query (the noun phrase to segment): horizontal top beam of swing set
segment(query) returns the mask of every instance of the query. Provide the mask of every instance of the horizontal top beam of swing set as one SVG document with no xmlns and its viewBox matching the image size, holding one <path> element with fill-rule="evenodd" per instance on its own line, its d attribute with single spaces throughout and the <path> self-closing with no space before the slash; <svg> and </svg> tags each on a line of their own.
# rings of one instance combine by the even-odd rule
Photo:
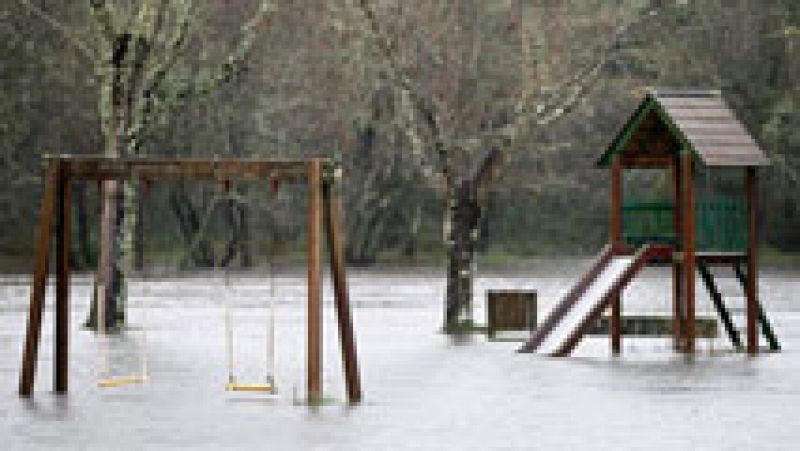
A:
<svg viewBox="0 0 800 451">
<path fill-rule="evenodd" d="M 309 164 L 317 159 L 321 164 L 324 180 L 332 180 L 336 175 L 337 168 L 331 160 L 323 158 L 293 159 L 265 159 L 249 158 L 245 159 L 223 158 L 163 158 L 155 157 L 115 158 L 102 156 L 66 155 L 45 155 L 44 160 L 46 165 L 55 164 L 60 165 L 64 175 L 75 180 L 197 180 L 220 181 L 236 180 L 251 181 L 273 180 L 290 183 L 306 183 Z"/>
</svg>

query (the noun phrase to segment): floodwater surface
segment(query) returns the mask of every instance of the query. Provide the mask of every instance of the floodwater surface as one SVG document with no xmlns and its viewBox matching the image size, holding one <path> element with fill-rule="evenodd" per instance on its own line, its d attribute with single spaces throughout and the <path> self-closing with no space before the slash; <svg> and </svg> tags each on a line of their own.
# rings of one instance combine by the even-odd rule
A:
<svg viewBox="0 0 800 451">
<path fill-rule="evenodd" d="M 800 290 L 800 271 L 765 271 L 760 285 L 761 296 L 785 351 L 752 358 L 730 351 L 724 337 L 700 342 L 701 351 L 694 359 L 674 354 L 667 338 L 625 338 L 623 356 L 612 358 L 606 338 L 594 337 L 582 341 L 573 357 L 557 359 L 515 352 L 519 342 L 490 342 L 479 336 L 457 341 L 440 334 L 444 280 L 441 269 L 352 271 L 350 282 L 364 402 L 357 406 L 347 406 L 329 284 L 325 285 L 324 384 L 326 403 L 316 407 L 305 406 L 305 289 L 302 271 L 278 271 L 273 290 L 268 276 L 256 272 L 229 276 L 211 273 L 177 278 L 153 278 L 132 283 L 129 316 L 133 328 L 121 336 L 106 340 L 80 328 L 88 307 L 89 278 L 76 275 L 72 293 L 73 316 L 70 355 L 70 393 L 64 397 L 51 394 L 52 318 L 49 295 L 34 398 L 24 401 L 16 393 L 29 290 L 26 277 L 0 277 L 0 436 L 2 449 L 459 449 L 797 449 L 800 436 L 800 311 L 793 299 Z M 538 289 L 540 318 L 580 274 L 586 261 L 534 261 L 527 268 L 481 274 L 475 289 L 475 320 L 483 322 L 484 290 L 492 288 Z M 236 376 L 244 382 L 260 382 L 265 377 L 269 336 L 267 305 L 272 291 L 275 304 L 275 372 L 278 396 L 224 392 L 228 376 L 225 334 L 225 308 L 231 312 Z M 625 292 L 625 312 L 669 313 L 671 284 L 665 269 L 649 269 Z M 145 355 L 150 379 L 149 384 L 100 389 L 96 384 L 107 366 L 120 373 L 138 373 Z M 721 288 L 741 324 L 742 295 L 731 275 L 721 271 Z M 712 314 L 709 300 L 699 295 L 698 313 Z"/>
</svg>

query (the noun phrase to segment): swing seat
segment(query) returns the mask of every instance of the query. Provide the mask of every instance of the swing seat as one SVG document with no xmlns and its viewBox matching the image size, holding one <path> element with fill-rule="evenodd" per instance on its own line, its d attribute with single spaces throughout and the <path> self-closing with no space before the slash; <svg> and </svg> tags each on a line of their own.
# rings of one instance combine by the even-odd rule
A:
<svg viewBox="0 0 800 451">
<path fill-rule="evenodd" d="M 149 376 L 134 375 L 136 376 L 124 376 L 113 378 L 102 379 L 97 382 L 97 386 L 102 388 L 121 387 L 119 386 L 138 384 L 143 384 L 149 382 Z"/>
<path fill-rule="evenodd" d="M 273 393 L 274 389 L 273 385 L 268 383 L 247 384 L 237 383 L 228 383 L 224 386 L 226 391 L 241 392 L 268 392 Z"/>
</svg>

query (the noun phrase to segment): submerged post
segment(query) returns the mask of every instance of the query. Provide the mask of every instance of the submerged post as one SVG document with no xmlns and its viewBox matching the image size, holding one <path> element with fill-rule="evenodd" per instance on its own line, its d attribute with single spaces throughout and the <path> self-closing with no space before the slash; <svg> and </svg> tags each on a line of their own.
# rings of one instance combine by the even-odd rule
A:
<svg viewBox="0 0 800 451">
<path fill-rule="evenodd" d="M 612 162 L 611 201 L 610 230 L 610 236 L 612 249 L 616 249 L 622 242 L 622 222 L 621 217 L 623 193 L 623 182 L 622 165 L 619 157 Z M 622 292 L 620 289 L 620 293 L 614 296 L 611 300 L 611 314 L 609 331 L 610 335 L 612 353 L 616 355 L 621 353 L 621 310 Z"/>
<path fill-rule="evenodd" d="M 70 252 L 72 196 L 71 179 L 68 167 L 69 163 L 62 161 L 59 165 L 58 200 L 57 215 L 57 276 L 54 330 L 55 341 L 54 360 L 54 390 L 58 393 L 66 393 L 68 389 L 68 353 L 70 313 L 69 302 L 70 280 Z"/>
<path fill-rule="evenodd" d="M 683 309 L 681 305 L 682 299 L 682 267 L 680 259 L 672 258 L 673 299 L 673 350 L 680 351 L 683 345 L 684 335 Z M 682 219 L 681 163 L 680 155 L 673 160 L 672 170 L 673 186 L 672 196 L 674 205 L 673 212 L 673 226 L 675 237 L 675 248 L 677 251 L 683 237 L 682 228 L 683 224 Z"/>
<path fill-rule="evenodd" d="M 321 282 L 321 242 L 323 197 L 322 192 L 321 161 L 313 158 L 308 164 L 309 205 L 307 230 L 308 234 L 307 315 L 307 395 L 310 402 L 321 401 L 322 393 L 321 375 L 322 369 Z"/>
<path fill-rule="evenodd" d="M 681 215 L 683 220 L 682 235 L 683 246 L 682 250 L 683 284 L 683 303 L 684 323 L 683 327 L 684 337 L 684 352 L 694 353 L 695 349 L 695 222 L 692 161 L 693 156 L 689 149 L 685 149 L 681 156 L 682 196 L 682 211 Z"/>
<path fill-rule="evenodd" d="M 758 331 L 757 327 L 758 307 L 758 291 L 757 256 L 758 237 L 757 230 L 757 176 L 755 167 L 747 167 L 746 172 L 746 188 L 748 219 L 747 277 L 746 292 L 747 302 L 746 311 L 747 333 L 747 353 L 753 355 L 758 354 Z"/>
</svg>

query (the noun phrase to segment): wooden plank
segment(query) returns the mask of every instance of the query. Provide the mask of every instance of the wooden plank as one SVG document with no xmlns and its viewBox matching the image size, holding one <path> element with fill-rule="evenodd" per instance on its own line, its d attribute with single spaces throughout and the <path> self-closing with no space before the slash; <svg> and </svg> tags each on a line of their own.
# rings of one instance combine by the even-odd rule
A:
<svg viewBox="0 0 800 451">
<path fill-rule="evenodd" d="M 688 353 L 695 353 L 695 332 L 694 328 L 695 322 L 695 217 L 692 162 L 692 153 L 686 149 L 681 156 L 681 166 L 683 202 L 682 215 L 683 222 L 682 228 L 683 277 L 683 301 L 685 346 L 684 351 Z"/>
<path fill-rule="evenodd" d="M 673 119 L 673 122 L 685 133 L 695 132 L 700 133 L 708 132 L 721 133 L 747 133 L 746 130 L 740 122 L 733 120 L 722 122 L 709 122 L 701 120 L 685 119 Z"/>
<path fill-rule="evenodd" d="M 747 135 L 731 134 L 724 135 L 707 133 L 686 133 L 686 137 L 696 146 L 702 146 L 708 148 L 730 149 L 734 152 L 750 152 L 754 149 L 758 149 L 757 145 L 753 138 Z"/>
<path fill-rule="evenodd" d="M 307 394 L 309 402 L 319 402 L 322 398 L 322 322 L 321 283 L 321 247 L 322 211 L 323 207 L 321 163 L 319 159 L 313 159 L 307 164 L 309 192 L 308 221 L 307 230 L 308 236 L 307 313 Z"/>
<path fill-rule="evenodd" d="M 739 146 L 729 145 L 727 146 L 709 146 L 695 147 L 702 156 L 704 163 L 710 164 L 715 162 L 719 163 L 736 164 L 740 166 L 754 166 L 767 165 L 768 161 L 761 151 L 757 147 L 749 146 Z"/>
<path fill-rule="evenodd" d="M 666 109 L 670 117 L 676 120 L 701 120 L 707 122 L 725 122 L 737 120 L 734 114 L 728 108 L 675 108 L 671 107 Z"/>
<path fill-rule="evenodd" d="M 611 198 L 610 231 L 610 237 L 612 246 L 618 245 L 622 240 L 622 219 L 623 187 L 623 173 L 620 159 L 616 158 L 612 164 Z M 611 298 L 611 321 L 609 333 L 611 344 L 612 353 L 616 355 L 621 353 L 621 308 L 622 290 Z"/>
<path fill-rule="evenodd" d="M 622 335 L 629 336 L 664 337 L 672 336 L 672 318 L 669 316 L 653 315 L 626 315 L 622 317 Z M 695 327 L 697 338 L 715 338 L 719 336 L 718 320 L 712 316 L 704 316 L 702 317 L 696 317 L 696 323 Z M 608 316 L 604 316 L 586 332 L 586 335 L 608 335 L 610 320 Z"/>
<path fill-rule="evenodd" d="M 671 166 L 673 160 L 671 155 L 625 155 L 619 158 L 623 167 L 628 168 L 662 168 Z"/>
<path fill-rule="evenodd" d="M 701 263 L 705 265 L 722 265 L 726 266 L 739 263 L 746 260 L 746 253 L 726 252 L 696 252 L 695 259 L 699 264 Z"/>
<path fill-rule="evenodd" d="M 757 256 L 758 247 L 757 220 L 757 178 L 756 169 L 750 167 L 745 170 L 745 184 L 748 213 L 748 244 L 746 296 L 747 300 L 746 311 L 747 333 L 747 353 L 753 355 L 758 354 L 758 331 L 757 327 L 758 305 L 758 279 Z"/>
<path fill-rule="evenodd" d="M 336 191 L 332 183 L 325 183 L 323 189 L 323 198 L 325 227 L 330 258 L 330 263 L 334 289 L 335 303 L 347 393 L 349 402 L 354 403 L 361 402 L 362 394 L 354 330 L 350 306 L 345 264 L 343 239 L 340 228 L 341 220 L 341 204 Z"/>
<path fill-rule="evenodd" d="M 71 215 L 72 207 L 72 182 L 68 175 L 67 163 L 63 161 L 60 165 L 58 209 L 56 231 L 57 247 L 57 268 L 55 318 L 55 325 L 54 376 L 54 388 L 56 393 L 66 393 L 68 389 L 68 353 L 70 313 L 69 305 L 71 244 L 70 243 L 72 219 Z"/>
<path fill-rule="evenodd" d="M 659 98 L 716 98 L 721 97 L 721 90 L 713 90 L 697 88 L 669 89 L 671 88 L 648 88 L 649 93 Z"/>
<path fill-rule="evenodd" d="M 748 158 L 738 157 L 727 157 L 715 156 L 710 158 L 704 158 L 703 161 L 706 166 L 713 167 L 756 167 L 769 166 L 770 162 L 763 158 L 747 157 Z"/>
<path fill-rule="evenodd" d="M 49 163 L 44 175 L 44 187 L 37 228 L 33 276 L 26 335 L 23 353 L 19 389 L 19 395 L 26 397 L 31 396 L 35 379 L 35 375 L 41 332 L 41 326 L 49 261 L 50 243 L 57 188 L 59 175 L 56 163 Z"/>
<path fill-rule="evenodd" d="M 50 159 L 59 159 L 70 162 L 71 174 L 74 179 L 103 180 L 124 180 L 141 178 L 153 181 L 187 179 L 217 181 L 236 179 L 251 181 L 256 181 L 269 179 L 287 183 L 304 183 L 307 177 L 306 160 L 227 159 L 162 159 L 150 158 L 128 159 L 112 159 L 101 157 L 56 157 Z M 326 175 L 334 168 L 329 160 L 319 159 L 323 171 Z"/>
<path fill-rule="evenodd" d="M 659 103 L 669 110 L 674 109 L 723 109 L 728 110 L 729 108 L 721 98 L 717 97 L 705 97 L 701 98 L 697 97 L 659 97 Z"/>
</svg>

